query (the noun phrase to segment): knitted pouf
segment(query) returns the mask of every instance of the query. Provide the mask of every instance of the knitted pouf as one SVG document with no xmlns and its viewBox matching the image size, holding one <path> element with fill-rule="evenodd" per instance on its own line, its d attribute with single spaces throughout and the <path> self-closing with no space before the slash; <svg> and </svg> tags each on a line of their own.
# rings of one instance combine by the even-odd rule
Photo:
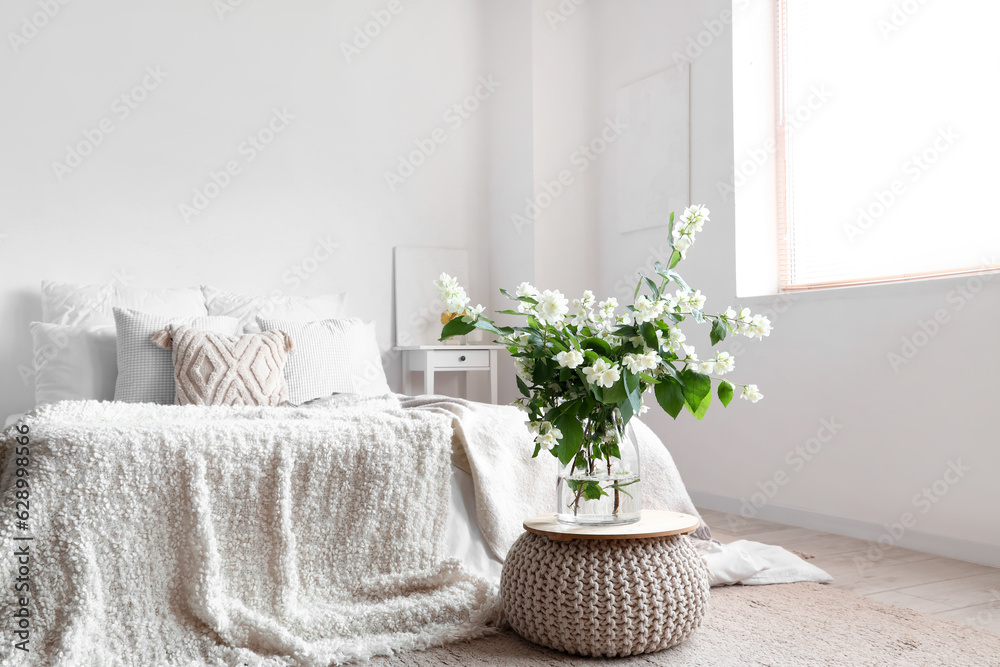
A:
<svg viewBox="0 0 1000 667">
<path fill-rule="evenodd" d="M 554 541 L 542 535 L 526 532 L 515 542 L 508 554 L 502 570 L 501 589 L 503 609 L 512 628 L 524 638 L 547 647 L 573 654 L 589 656 L 624 656 L 657 651 L 681 643 L 699 626 L 706 611 L 709 597 L 708 573 L 703 561 L 685 535 L 636 539 Z"/>
</svg>

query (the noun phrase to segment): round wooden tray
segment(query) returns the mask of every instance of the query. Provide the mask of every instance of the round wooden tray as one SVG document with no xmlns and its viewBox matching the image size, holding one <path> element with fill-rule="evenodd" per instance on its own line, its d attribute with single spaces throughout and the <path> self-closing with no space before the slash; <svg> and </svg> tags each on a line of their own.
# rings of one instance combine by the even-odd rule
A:
<svg viewBox="0 0 1000 667">
<path fill-rule="evenodd" d="M 592 540 L 639 539 L 693 533 L 701 524 L 697 517 L 681 513 L 656 510 L 642 510 L 641 519 L 631 524 L 619 525 L 575 525 L 560 523 L 554 513 L 536 516 L 525 520 L 523 526 L 526 531 L 545 536 L 554 541 Z"/>
</svg>

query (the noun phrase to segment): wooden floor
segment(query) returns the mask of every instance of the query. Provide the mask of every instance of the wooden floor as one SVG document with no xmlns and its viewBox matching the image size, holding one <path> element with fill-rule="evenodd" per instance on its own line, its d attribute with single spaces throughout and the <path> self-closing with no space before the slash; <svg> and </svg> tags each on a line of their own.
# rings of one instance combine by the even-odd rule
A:
<svg viewBox="0 0 1000 667">
<path fill-rule="evenodd" d="M 790 550 L 816 556 L 808 561 L 829 572 L 834 578 L 832 586 L 852 591 L 869 598 L 909 608 L 955 622 L 978 627 L 1000 635 L 1000 569 L 895 547 L 883 549 L 872 543 L 852 538 L 709 510 L 699 510 L 711 529 L 714 537 L 724 543 L 744 539 L 781 546 Z"/>
</svg>

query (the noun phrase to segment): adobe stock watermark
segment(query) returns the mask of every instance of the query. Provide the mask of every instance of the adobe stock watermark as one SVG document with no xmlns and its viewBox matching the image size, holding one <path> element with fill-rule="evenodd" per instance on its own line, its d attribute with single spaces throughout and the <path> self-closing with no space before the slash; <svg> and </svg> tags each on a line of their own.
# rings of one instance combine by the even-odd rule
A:
<svg viewBox="0 0 1000 667">
<path fill-rule="evenodd" d="M 63 8 L 71 2 L 71 0 L 37 0 L 38 11 L 22 17 L 18 31 L 8 31 L 7 37 L 13 51 L 17 54 L 62 12 Z"/>
<path fill-rule="evenodd" d="M 560 26 L 568 21 L 576 12 L 580 6 L 586 4 L 587 0 L 560 0 L 555 10 L 551 9 L 547 9 L 543 14 L 551 32 L 557 30 Z"/>
<path fill-rule="evenodd" d="M 970 624 L 977 627 L 983 626 L 983 627 L 992 625 L 995 620 L 1000 617 L 1000 587 L 995 587 L 987 591 L 992 599 L 987 605 L 986 609 L 980 610 Z"/>
<path fill-rule="evenodd" d="M 216 200 L 233 183 L 235 178 L 240 175 L 245 167 L 252 163 L 289 127 L 295 116 L 285 106 L 279 109 L 275 107 L 266 123 L 256 131 L 246 136 L 237 147 L 235 156 L 228 160 L 217 170 L 210 170 L 207 181 L 201 187 L 195 187 L 190 202 L 182 202 L 177 206 L 184 223 L 189 223 L 208 208 L 212 201 Z"/>
<path fill-rule="evenodd" d="M 845 223 L 843 228 L 848 240 L 852 245 L 878 222 L 908 191 L 907 183 L 916 184 L 944 154 L 948 152 L 961 137 L 952 127 L 939 128 L 933 141 L 922 150 L 911 155 L 902 164 L 900 168 L 901 175 L 890 182 L 886 190 L 876 189 L 873 193 L 871 201 L 857 209 L 857 217 L 855 223 Z"/>
<path fill-rule="evenodd" d="M 732 178 L 728 182 L 720 180 L 716 182 L 716 188 L 723 201 L 727 201 L 734 194 L 772 160 L 777 148 L 776 140 L 772 137 L 766 140 L 761 147 L 746 150 L 746 156 L 735 166 Z M 789 134 L 795 133 L 803 127 L 834 97 L 834 93 L 825 84 L 811 85 L 809 94 L 804 102 L 788 112 L 786 116 L 786 122 Z"/>
<path fill-rule="evenodd" d="M 289 269 L 282 274 L 282 282 L 287 285 L 291 291 L 297 290 L 324 264 L 333 257 L 336 252 L 342 245 L 338 242 L 333 240 L 332 235 L 328 234 L 316 239 L 316 243 L 308 254 L 300 260 L 293 263 Z"/>
<path fill-rule="evenodd" d="M 951 308 L 939 308 L 929 318 L 917 320 L 917 330 L 908 336 L 904 335 L 901 339 L 901 344 L 898 350 L 887 353 L 887 360 L 894 373 L 898 373 L 901 367 L 910 364 L 920 351 L 930 343 L 952 319 L 952 314 L 961 310 L 981 292 L 985 284 L 993 280 L 995 273 L 982 273 L 970 277 L 962 284 L 948 292 L 944 300 Z M 984 267 L 995 265 L 996 255 L 983 262 Z"/>
<path fill-rule="evenodd" d="M 416 172 L 437 150 L 440 145 L 446 142 L 450 134 L 460 129 L 481 107 L 484 102 L 491 98 L 502 85 L 493 75 L 479 76 L 477 84 L 471 93 L 446 109 L 441 118 L 447 127 L 436 127 L 427 136 L 413 141 L 415 149 L 397 156 L 397 168 L 393 171 L 385 171 L 384 175 L 389 191 L 393 192 Z"/>
<path fill-rule="evenodd" d="M 351 63 L 353 59 L 361 55 L 363 51 L 369 47 L 375 39 L 379 37 L 383 32 L 406 7 L 401 0 L 389 0 L 385 7 L 370 12 L 371 19 L 360 25 L 355 27 L 350 41 L 341 41 L 339 47 L 347 63 Z M 408 0 L 406 4 L 412 4 L 413 0 Z"/>
<path fill-rule="evenodd" d="M 920 516 L 926 515 L 949 493 L 950 489 L 960 482 L 972 468 L 964 465 L 960 459 L 948 460 L 943 474 L 932 483 L 924 487 L 911 498 L 911 505 L 915 511 L 904 511 L 895 522 L 883 525 L 885 532 L 860 556 L 855 556 L 853 560 L 856 570 L 865 577 L 873 567 L 887 555 L 887 551 L 898 544 L 908 532 L 918 525 Z"/>
<path fill-rule="evenodd" d="M 724 9 L 716 18 L 704 20 L 702 24 L 705 28 L 694 35 L 688 35 L 686 47 L 683 52 L 676 51 L 671 55 L 677 68 L 681 70 L 689 64 L 688 60 L 693 61 L 697 59 L 719 39 L 725 32 L 727 26 L 731 25 L 736 10 L 745 10 L 750 4 L 752 0 L 733 0 L 733 9 Z"/>
<path fill-rule="evenodd" d="M 213 0 L 212 6 L 220 22 L 225 20 L 228 15 L 244 5 L 245 0 Z"/>
<path fill-rule="evenodd" d="M 533 198 L 526 198 L 523 213 L 517 212 L 511 214 L 511 220 L 518 234 L 523 232 L 524 227 L 535 223 L 539 215 L 548 208 L 570 187 L 576 182 L 573 169 L 565 168 L 560 170 L 552 180 L 542 180 L 542 191 L 536 193 Z M 615 118 L 607 118 L 601 131 L 588 142 L 580 145 L 571 154 L 568 161 L 578 174 L 582 174 L 617 141 L 628 128 L 617 115 Z"/>
<path fill-rule="evenodd" d="M 888 17 L 881 18 L 875 23 L 884 41 L 888 41 L 894 34 L 898 32 L 927 4 L 928 0 L 903 0 L 903 2 L 893 4 Z"/>
<path fill-rule="evenodd" d="M 101 119 L 92 127 L 84 129 L 80 141 L 66 145 L 63 161 L 52 161 L 53 172 L 60 183 L 82 165 L 85 159 L 92 154 L 103 144 L 107 137 L 119 128 L 118 124 L 127 120 L 149 97 L 152 92 L 158 89 L 168 75 L 159 65 L 146 66 L 144 75 L 138 83 L 114 99 L 110 106 L 110 115 Z"/>
<path fill-rule="evenodd" d="M 826 446 L 844 429 L 845 425 L 837 421 L 836 416 L 820 418 L 820 425 L 813 436 L 788 451 L 783 459 L 786 466 L 778 469 L 769 477 L 756 483 L 757 490 L 748 497 L 740 497 L 741 506 L 738 515 L 729 515 L 729 528 L 736 528 L 745 524 L 747 520 L 755 518 L 761 509 L 773 501 L 783 487 L 789 483 L 794 475 L 800 472 L 823 451 Z"/>
</svg>

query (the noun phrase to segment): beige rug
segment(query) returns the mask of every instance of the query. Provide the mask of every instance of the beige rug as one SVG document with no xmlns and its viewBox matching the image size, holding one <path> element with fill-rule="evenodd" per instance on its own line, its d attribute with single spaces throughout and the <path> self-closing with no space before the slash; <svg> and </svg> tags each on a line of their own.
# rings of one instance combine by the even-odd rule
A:
<svg viewBox="0 0 1000 667">
<path fill-rule="evenodd" d="M 818 584 L 799 584 L 712 589 L 710 610 L 700 629 L 687 642 L 667 651 L 613 661 L 619 665 L 801 667 L 817 665 L 836 666 L 899 666 L 1000 667 L 1000 637 L 977 629 L 958 625 L 920 613 L 863 598 L 851 593 Z M 380 667 L 445 665 L 455 667 L 576 665 L 593 667 L 611 660 L 576 658 L 532 645 L 509 632 L 484 639 L 375 660 Z"/>
</svg>

